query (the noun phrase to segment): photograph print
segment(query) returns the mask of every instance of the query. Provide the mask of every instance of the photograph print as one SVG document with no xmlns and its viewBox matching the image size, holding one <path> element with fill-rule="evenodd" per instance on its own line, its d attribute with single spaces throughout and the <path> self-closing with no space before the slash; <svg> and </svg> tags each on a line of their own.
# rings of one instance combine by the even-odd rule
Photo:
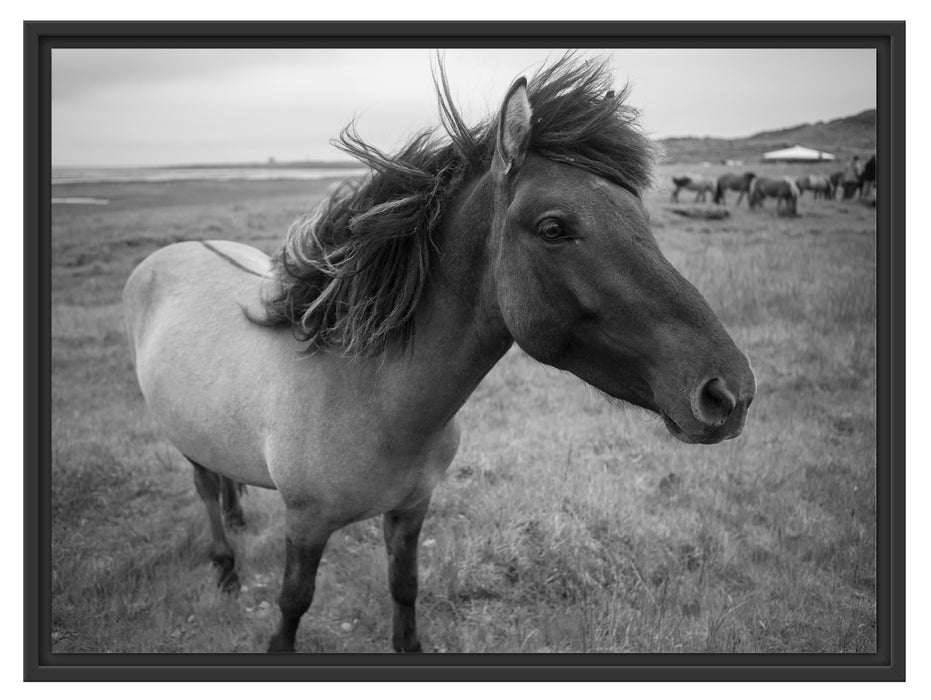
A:
<svg viewBox="0 0 931 700">
<path fill-rule="evenodd" d="M 449 49 L 54 48 L 51 53 L 51 651 L 54 655 L 168 653 L 874 654 L 877 650 L 877 204 L 877 56 L 870 48 Z"/>
</svg>

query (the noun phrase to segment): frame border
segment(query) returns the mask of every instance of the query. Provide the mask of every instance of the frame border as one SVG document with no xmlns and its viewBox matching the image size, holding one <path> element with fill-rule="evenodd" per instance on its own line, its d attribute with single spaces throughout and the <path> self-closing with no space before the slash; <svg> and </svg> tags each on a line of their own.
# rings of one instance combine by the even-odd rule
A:
<svg viewBox="0 0 931 700">
<path fill-rule="evenodd" d="M 24 22 L 24 679 L 28 681 L 109 680 L 113 681 L 194 680 L 539 681 L 698 680 L 761 681 L 905 681 L 905 22 L 333 22 Z M 877 654 L 459 654 L 455 655 L 297 654 L 285 657 L 260 654 L 51 654 L 51 488 L 51 49 L 56 48 L 438 48 L 609 48 L 875 48 L 877 61 L 877 165 L 879 170 L 877 220 Z"/>
</svg>

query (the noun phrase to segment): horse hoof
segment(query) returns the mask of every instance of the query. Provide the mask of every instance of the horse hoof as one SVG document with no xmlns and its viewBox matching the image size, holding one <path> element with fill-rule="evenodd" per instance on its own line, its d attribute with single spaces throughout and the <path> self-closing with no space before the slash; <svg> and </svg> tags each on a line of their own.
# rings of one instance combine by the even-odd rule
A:
<svg viewBox="0 0 931 700">
<path fill-rule="evenodd" d="M 419 640 L 414 640 L 413 643 L 394 643 L 394 650 L 398 653 L 422 653 L 423 651 L 422 646 Z"/>
<path fill-rule="evenodd" d="M 267 649 L 267 653 L 293 653 L 295 650 L 293 645 L 280 638 L 276 635 L 271 638 Z"/>
</svg>

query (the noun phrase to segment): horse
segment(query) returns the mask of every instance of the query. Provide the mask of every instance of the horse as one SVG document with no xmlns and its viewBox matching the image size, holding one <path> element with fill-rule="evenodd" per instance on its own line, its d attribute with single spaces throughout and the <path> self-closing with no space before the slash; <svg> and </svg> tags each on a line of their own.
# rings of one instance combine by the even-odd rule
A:
<svg viewBox="0 0 931 700">
<path fill-rule="evenodd" d="M 796 179 L 796 184 L 799 191 L 799 198 L 803 195 L 806 190 L 812 190 L 814 199 L 823 198 L 827 198 L 834 199 L 834 187 L 829 176 L 817 174 L 807 174 Z"/>
<path fill-rule="evenodd" d="M 347 182 L 290 228 L 281 247 L 272 257 L 241 243 L 220 240 L 178 242 L 154 252 L 133 270 L 123 292 L 124 315 L 141 393 L 165 436 L 193 466 L 195 485 L 205 505 L 212 535 L 210 552 L 222 588 L 235 590 L 238 579 L 222 516 L 238 513 L 237 484 L 277 489 L 285 505 L 285 558 L 277 625 L 267 651 L 293 653 L 299 622 L 313 601 L 318 565 L 331 534 L 348 524 L 382 514 L 393 615 L 391 644 L 396 652 L 421 652 L 416 620 L 418 537 L 434 490 L 458 450 L 461 429 L 457 413 L 481 380 L 515 343 L 533 359 L 574 374 L 611 398 L 658 414 L 669 433 L 686 444 L 713 444 L 742 434 L 756 382 L 749 363 L 701 294 L 665 259 L 653 236 L 642 197 L 651 180 L 656 152 L 626 102 L 626 90 L 607 96 L 612 80 L 607 61 L 580 61 L 569 54 L 512 83 L 494 118 L 470 128 L 454 104 L 442 61 L 435 80 L 444 135 L 420 131 L 393 155 L 383 153 L 347 126 L 336 143 L 372 171 L 365 179 Z"/>
<path fill-rule="evenodd" d="M 866 199 L 871 195 L 875 187 L 876 175 L 876 158 L 873 154 L 867 161 L 859 178 L 858 187 L 860 191 L 860 199 Z"/>
<path fill-rule="evenodd" d="M 671 201 L 678 202 L 678 193 L 683 189 L 697 192 L 695 201 L 705 202 L 707 193 L 715 191 L 717 183 L 716 179 L 692 174 L 681 175 L 673 176 L 672 180 L 675 188 L 671 196 Z"/>
<path fill-rule="evenodd" d="M 766 197 L 777 197 L 777 214 L 795 215 L 797 211 L 797 204 L 799 196 L 799 190 L 795 181 L 788 176 L 781 178 L 769 178 L 761 177 L 753 180 L 749 197 L 749 205 L 751 209 L 761 206 Z"/>
<path fill-rule="evenodd" d="M 724 174 L 717 179 L 717 183 L 713 200 L 715 204 L 726 204 L 725 192 L 728 189 L 740 192 L 737 202 L 738 207 L 742 200 L 749 192 L 750 184 L 756 176 L 753 172 L 747 172 L 741 175 L 732 173 Z"/>
<path fill-rule="evenodd" d="M 841 184 L 843 179 L 844 173 L 843 171 L 836 171 L 829 176 L 829 180 L 831 183 L 833 193 L 833 197 L 836 198 L 837 193 L 842 190 Z"/>
</svg>

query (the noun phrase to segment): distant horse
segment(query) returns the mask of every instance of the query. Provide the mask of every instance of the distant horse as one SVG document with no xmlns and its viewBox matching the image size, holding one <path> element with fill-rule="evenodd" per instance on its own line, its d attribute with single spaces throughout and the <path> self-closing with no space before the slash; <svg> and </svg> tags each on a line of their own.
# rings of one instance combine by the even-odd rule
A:
<svg viewBox="0 0 931 700">
<path fill-rule="evenodd" d="M 797 204 L 799 196 L 799 190 L 797 184 L 789 177 L 777 178 L 765 178 L 761 177 L 754 180 L 752 184 L 749 199 L 749 205 L 751 209 L 761 206 L 766 197 L 775 197 L 777 201 L 777 213 L 792 215 L 797 214 Z"/>
<path fill-rule="evenodd" d="M 803 195 L 806 190 L 812 190 L 814 199 L 823 198 L 834 198 L 834 187 L 829 176 L 817 174 L 807 174 L 796 179 L 796 184 L 799 191 L 799 198 Z"/>
<path fill-rule="evenodd" d="M 831 182 L 833 193 L 835 199 L 838 192 L 843 190 L 841 184 L 843 179 L 844 173 L 843 171 L 839 171 L 832 173 L 829 177 L 829 181 Z"/>
<path fill-rule="evenodd" d="M 690 174 L 673 176 L 672 180 L 675 187 L 671 197 L 671 201 L 678 202 L 678 195 L 680 190 L 684 189 L 697 192 L 695 201 L 705 202 L 707 193 L 715 191 L 717 183 L 715 178 L 706 177 Z"/>
<path fill-rule="evenodd" d="M 659 414 L 670 433 L 686 443 L 713 444 L 740 435 L 756 388 L 751 368 L 701 294 L 676 271 L 657 247 L 641 197 L 652 176 L 654 146 L 633 122 L 624 92 L 605 98 L 612 81 L 607 64 L 565 57 L 509 88 L 496 118 L 469 128 L 453 103 L 442 63 L 436 79 L 446 140 L 427 132 L 415 135 L 396 155 L 387 155 L 345 130 L 340 146 L 372 169 L 368 179 L 344 185 L 289 231 L 282 247 L 272 259 L 250 246 L 227 241 L 181 242 L 154 252 L 133 271 L 124 289 L 124 309 L 139 384 L 150 410 L 167 437 L 192 464 L 212 530 L 212 555 L 225 588 L 237 586 L 233 552 L 224 532 L 221 510 L 236 511 L 236 482 L 278 490 L 286 507 L 285 567 L 279 603 L 281 618 L 268 650 L 293 652 L 299 621 L 312 603 L 318 566 L 330 535 L 349 523 L 383 514 L 393 609 L 393 648 L 403 652 L 421 651 L 415 620 L 418 537 L 433 491 L 456 453 L 461 433 L 457 413 L 486 374 L 515 342 L 532 358 L 579 376 L 611 397 Z"/>
<path fill-rule="evenodd" d="M 740 192 L 736 205 L 739 206 L 745 195 L 748 195 L 752 180 L 757 176 L 752 172 L 747 172 L 743 174 L 725 174 L 717 178 L 717 183 L 713 202 L 716 204 L 726 204 L 725 195 L 725 191 L 729 189 Z"/>
<path fill-rule="evenodd" d="M 860 176 L 858 186 L 860 190 L 860 198 L 864 199 L 870 196 L 875 188 L 876 176 L 876 158 L 873 154 L 867 161 Z"/>
</svg>

